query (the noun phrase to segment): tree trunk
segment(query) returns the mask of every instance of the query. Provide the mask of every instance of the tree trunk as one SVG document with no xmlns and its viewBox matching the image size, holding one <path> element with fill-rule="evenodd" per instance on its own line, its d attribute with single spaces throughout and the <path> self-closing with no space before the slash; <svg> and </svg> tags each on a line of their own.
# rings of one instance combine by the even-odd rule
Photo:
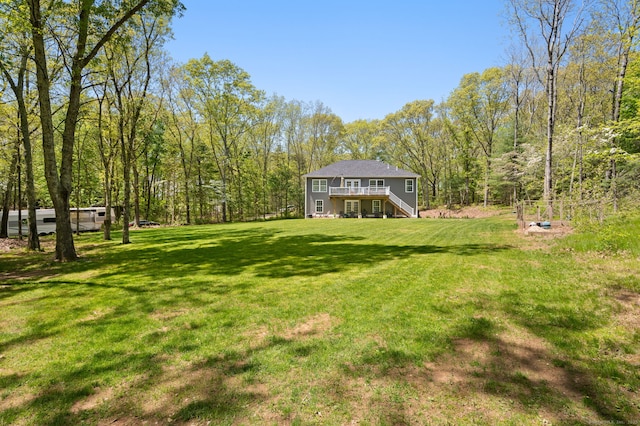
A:
<svg viewBox="0 0 640 426">
<path fill-rule="evenodd" d="M 55 259 L 59 261 L 72 261 L 77 259 L 69 215 L 69 198 L 71 191 L 71 167 L 75 129 L 79 106 L 80 84 L 81 73 L 76 62 L 78 54 L 74 58 L 70 88 L 69 102 L 65 126 L 71 125 L 72 129 L 65 128 L 63 135 L 62 159 L 59 177 L 57 169 L 56 150 L 54 138 L 54 129 L 50 95 L 50 82 L 48 70 L 44 36 L 45 26 L 42 19 L 39 0 L 28 0 L 30 11 L 30 20 L 32 27 L 32 34 L 40 110 L 40 117 L 42 130 L 43 150 L 45 173 L 48 189 L 53 202 L 56 216 L 56 242 Z M 79 51 L 84 45 L 79 45 Z"/>
<path fill-rule="evenodd" d="M 489 156 L 487 154 L 486 159 L 486 167 L 484 183 L 483 206 L 485 209 L 488 205 L 489 191 L 489 182 L 491 166 L 491 160 Z"/>
<path fill-rule="evenodd" d="M 134 159 L 131 163 L 131 168 L 133 176 L 133 184 L 134 206 L 134 218 L 136 226 L 139 226 L 141 209 L 140 208 L 140 193 L 139 172 L 136 164 Z M 134 145 L 131 142 L 130 145 Z"/>
<path fill-rule="evenodd" d="M 544 189 L 543 196 L 545 201 L 550 201 L 552 196 L 552 169 L 553 141 L 554 131 L 555 109 L 555 74 L 551 60 L 548 65 L 546 82 L 547 106 L 547 138 L 545 162 L 544 185 Z"/>
<path fill-rule="evenodd" d="M 9 170 L 9 174 L 3 199 L 3 210 L 0 228 L 0 238 L 8 238 L 8 225 L 9 211 L 11 207 L 11 195 L 13 191 L 13 186 L 15 181 L 17 168 L 19 159 L 19 147 L 20 141 L 16 138 L 15 152 L 12 158 Z"/>
<path fill-rule="evenodd" d="M 111 196 L 111 182 L 109 176 L 105 176 L 105 186 L 104 190 L 105 208 L 105 217 L 103 225 L 103 240 L 107 241 L 111 240 L 111 227 L 112 223 L 111 210 L 112 203 Z M 106 174 L 108 175 L 108 171 Z"/>
<path fill-rule="evenodd" d="M 34 251 L 40 251 L 40 243 L 37 228 L 35 207 L 36 201 L 33 167 L 32 151 L 27 110 L 24 97 L 25 81 L 27 74 L 27 63 L 29 58 L 30 50 L 26 45 L 21 48 L 21 58 L 17 81 L 13 79 L 4 65 L 0 65 L 7 81 L 15 95 L 18 106 L 18 112 L 20 135 L 17 142 L 16 152 L 19 157 L 19 144 L 21 139 L 24 146 L 27 183 L 28 227 L 28 249 Z M 13 186 L 9 183 L 8 190 Z"/>
<path fill-rule="evenodd" d="M 130 244 L 129 229 L 131 202 L 130 203 L 131 181 L 130 162 L 128 152 L 123 140 L 122 145 L 122 154 L 123 172 L 123 185 L 124 189 L 123 196 L 123 221 L 122 244 Z"/>
<path fill-rule="evenodd" d="M 133 4 L 131 8 L 122 10 L 123 15 L 100 36 L 91 50 L 87 54 L 87 42 L 89 31 L 89 22 L 94 1 L 84 0 L 79 3 L 80 10 L 75 23 L 78 30 L 75 40 L 75 52 L 72 58 L 66 58 L 70 67 L 69 94 L 62 138 L 61 161 L 58 176 L 50 87 L 45 41 L 45 35 L 49 30 L 42 17 L 40 0 L 27 0 L 33 45 L 39 99 L 45 173 L 48 188 L 56 213 L 56 261 L 72 261 L 77 259 L 69 215 L 69 198 L 71 193 L 73 153 L 80 106 L 80 96 L 82 92 L 82 72 L 89 62 L 121 26 L 144 7 L 151 0 L 141 0 Z"/>
<path fill-rule="evenodd" d="M 27 179 L 26 186 L 28 210 L 28 224 L 29 228 L 28 235 L 28 249 L 34 251 L 41 251 L 40 242 L 37 228 L 36 211 L 36 194 L 34 180 L 32 152 L 26 106 L 21 95 L 19 100 L 20 110 L 20 124 L 25 155 L 25 160 Z"/>
</svg>

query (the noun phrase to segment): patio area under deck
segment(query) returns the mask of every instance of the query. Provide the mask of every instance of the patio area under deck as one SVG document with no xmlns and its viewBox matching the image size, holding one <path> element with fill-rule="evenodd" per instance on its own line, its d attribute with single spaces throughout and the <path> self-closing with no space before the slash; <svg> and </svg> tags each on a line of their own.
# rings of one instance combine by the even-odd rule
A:
<svg viewBox="0 0 640 426">
<path fill-rule="evenodd" d="M 394 194 L 390 191 L 390 187 L 329 187 L 329 196 L 332 202 L 334 213 L 339 211 L 350 214 L 344 210 L 339 208 L 337 204 L 341 200 L 361 200 L 365 199 L 370 200 L 382 200 L 381 212 L 369 212 L 365 217 L 384 217 L 386 211 L 387 203 L 393 206 L 393 217 L 398 216 L 398 212 L 407 217 L 412 217 L 414 209 L 402 201 Z M 353 215 L 348 217 L 361 217 L 362 210 Z"/>
</svg>

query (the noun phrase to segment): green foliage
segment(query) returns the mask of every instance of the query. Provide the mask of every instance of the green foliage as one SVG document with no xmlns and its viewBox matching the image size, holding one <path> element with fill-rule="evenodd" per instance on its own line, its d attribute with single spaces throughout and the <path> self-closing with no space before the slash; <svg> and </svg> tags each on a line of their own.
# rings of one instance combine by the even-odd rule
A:
<svg viewBox="0 0 640 426">
<path fill-rule="evenodd" d="M 620 122 L 619 127 L 621 133 L 620 142 L 621 148 L 630 153 L 640 153 L 640 57 L 636 54 L 634 54 L 627 70 L 622 101 Z"/>
<path fill-rule="evenodd" d="M 580 233 L 568 239 L 567 244 L 574 249 L 581 252 L 598 252 L 611 254 L 622 253 L 626 253 L 635 256 L 640 255 L 640 241 L 637 236 L 640 235 L 640 216 L 636 214 L 621 214 L 614 216 L 608 218 L 601 223 L 596 223 L 584 221 L 579 227 Z"/>
</svg>

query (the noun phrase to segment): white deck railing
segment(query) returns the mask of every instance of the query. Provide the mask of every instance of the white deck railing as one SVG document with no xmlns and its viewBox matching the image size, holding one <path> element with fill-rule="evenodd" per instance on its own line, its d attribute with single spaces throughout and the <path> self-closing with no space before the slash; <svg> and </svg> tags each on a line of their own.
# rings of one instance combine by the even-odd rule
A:
<svg viewBox="0 0 640 426">
<path fill-rule="evenodd" d="M 401 209 L 408 213 L 410 217 L 414 217 L 414 208 L 402 200 L 394 194 L 390 192 L 389 197 L 390 201 L 395 204 Z"/>
<path fill-rule="evenodd" d="M 390 187 L 329 187 L 329 196 L 357 196 L 359 195 L 364 196 L 389 196 L 390 192 Z"/>
</svg>

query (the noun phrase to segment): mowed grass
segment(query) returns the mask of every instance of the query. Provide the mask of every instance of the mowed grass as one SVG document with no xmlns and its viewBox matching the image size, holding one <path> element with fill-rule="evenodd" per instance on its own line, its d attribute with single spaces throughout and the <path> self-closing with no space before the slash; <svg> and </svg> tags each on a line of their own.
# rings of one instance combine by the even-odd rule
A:
<svg viewBox="0 0 640 426">
<path fill-rule="evenodd" d="M 632 424 L 640 423 L 640 271 L 637 238 L 640 221 L 632 221 L 625 251 L 613 254 L 590 249 L 581 234 L 561 240 L 520 235 L 510 214 L 487 219 L 435 220 L 300 220 L 135 230 L 130 245 L 102 241 L 99 234 L 79 236 L 76 243 L 83 260 L 69 264 L 51 263 L 52 253 L 0 253 L 0 424 L 368 424 L 372 425 L 421 424 Z"/>
</svg>

